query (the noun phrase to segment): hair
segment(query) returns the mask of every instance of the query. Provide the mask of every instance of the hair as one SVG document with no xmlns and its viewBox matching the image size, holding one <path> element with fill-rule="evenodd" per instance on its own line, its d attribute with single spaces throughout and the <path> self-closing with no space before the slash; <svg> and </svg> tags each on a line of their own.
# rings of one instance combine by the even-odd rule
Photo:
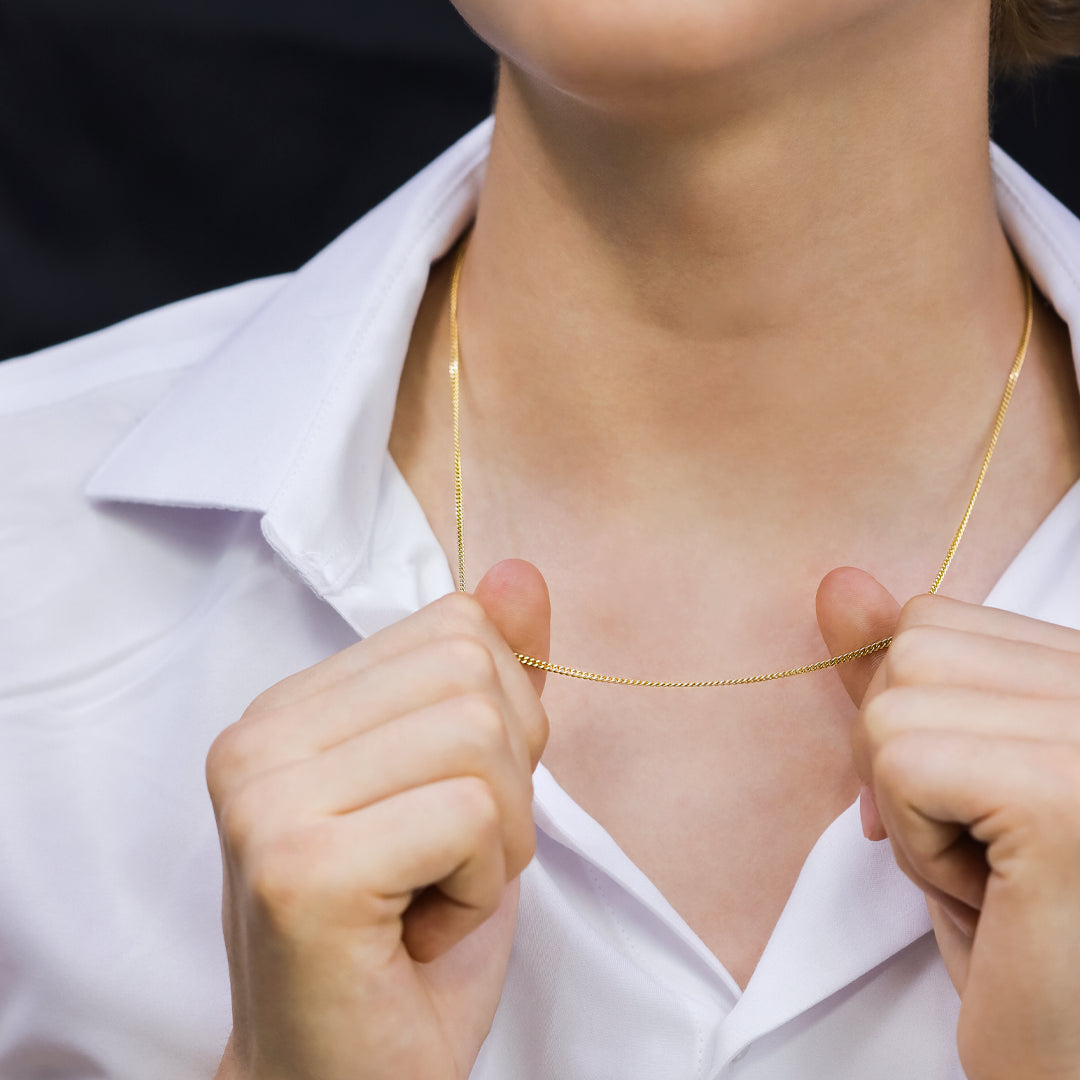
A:
<svg viewBox="0 0 1080 1080">
<path fill-rule="evenodd" d="M 1004 74 L 1024 74 L 1063 58 L 1080 54 L 1080 0 L 992 0 L 991 13 L 992 27 L 991 50 L 993 71 Z"/>
</svg>

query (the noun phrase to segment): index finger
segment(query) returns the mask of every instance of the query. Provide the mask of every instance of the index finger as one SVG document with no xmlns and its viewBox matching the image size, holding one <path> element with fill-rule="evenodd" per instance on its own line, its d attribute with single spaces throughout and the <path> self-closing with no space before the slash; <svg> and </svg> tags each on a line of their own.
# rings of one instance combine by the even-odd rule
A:
<svg viewBox="0 0 1080 1080">
<path fill-rule="evenodd" d="M 479 603 L 471 595 L 455 592 L 444 596 L 405 618 L 270 687 L 256 699 L 260 706 L 271 708 L 285 707 L 306 699 L 348 679 L 441 637 L 456 636 L 473 637 L 487 645 L 496 664 L 500 679 L 513 703 L 519 704 L 524 690 L 528 689 L 535 696 L 531 683 L 513 653 Z"/>
<path fill-rule="evenodd" d="M 896 633 L 917 626 L 934 626 L 1045 646 L 1062 651 L 1080 653 L 1080 631 L 1067 627 L 1001 609 L 961 601 L 938 594 L 923 594 L 912 598 L 902 607 Z"/>
</svg>

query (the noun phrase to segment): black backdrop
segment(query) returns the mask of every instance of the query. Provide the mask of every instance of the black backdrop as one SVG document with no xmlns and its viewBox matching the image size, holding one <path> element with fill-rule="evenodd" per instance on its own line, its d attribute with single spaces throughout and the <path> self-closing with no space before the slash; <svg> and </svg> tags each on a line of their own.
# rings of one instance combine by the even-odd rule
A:
<svg viewBox="0 0 1080 1080">
<path fill-rule="evenodd" d="M 235 281 L 294 268 L 490 111 L 494 62 L 445 0 L 4 0 L 0 9 L 0 357 L 16 355 L 83 333 L 159 304 Z M 1063 68 L 1026 86 L 997 89 L 995 134 L 1001 143 L 1074 208 L 1080 208 L 1076 145 L 1080 68 Z"/>
</svg>

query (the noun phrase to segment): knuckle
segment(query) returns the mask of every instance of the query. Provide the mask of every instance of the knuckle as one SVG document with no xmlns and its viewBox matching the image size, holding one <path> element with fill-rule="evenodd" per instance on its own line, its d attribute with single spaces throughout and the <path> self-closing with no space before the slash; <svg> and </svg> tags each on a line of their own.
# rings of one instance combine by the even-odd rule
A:
<svg viewBox="0 0 1080 1080">
<path fill-rule="evenodd" d="M 484 608 L 472 595 L 455 591 L 436 602 L 436 607 L 448 631 L 477 635 L 488 621 Z"/>
<path fill-rule="evenodd" d="M 464 731 L 471 744 L 482 754 L 489 754 L 500 751 L 507 746 L 507 733 L 501 707 L 493 695 L 482 692 L 472 692 L 464 696 L 461 703 L 465 718 Z"/>
<path fill-rule="evenodd" d="M 530 719 L 526 732 L 526 736 L 531 754 L 536 762 L 538 762 L 548 741 L 550 733 L 550 723 L 546 710 L 540 707 Z"/>
<path fill-rule="evenodd" d="M 206 762 L 206 781 L 212 798 L 217 799 L 241 778 L 249 773 L 255 752 L 255 742 L 250 735 L 250 721 L 242 719 L 223 730 L 213 741 L 208 752 Z"/>
<path fill-rule="evenodd" d="M 442 643 L 445 658 L 452 667 L 457 684 L 463 689 L 478 686 L 487 686 L 496 682 L 497 672 L 494 658 L 485 643 L 475 636 L 463 634 L 454 634 Z"/>
<path fill-rule="evenodd" d="M 261 915 L 278 932 L 296 932 L 310 916 L 326 909 L 331 891 L 327 889 L 319 868 L 333 862 L 333 856 L 325 839 L 325 829 L 306 827 L 283 832 L 257 849 L 247 862 L 245 876 L 250 898 Z"/>
<path fill-rule="evenodd" d="M 1069 831 L 1076 831 L 1076 823 L 1080 821 L 1080 751 L 1074 746 L 1064 747 L 1054 744 L 1044 755 L 1040 771 L 1042 779 L 1039 789 L 1052 815 L 1064 819 L 1068 824 Z"/>
<path fill-rule="evenodd" d="M 894 793 L 904 791 L 912 774 L 918 767 L 918 757 L 922 741 L 916 737 L 902 735 L 887 741 L 877 749 L 873 759 L 873 775 L 875 787 L 883 791 Z"/>
<path fill-rule="evenodd" d="M 532 783 L 530 777 L 515 790 L 510 813 L 510 825 L 505 831 L 504 850 L 508 876 L 516 876 L 525 868 L 535 855 L 537 844 L 537 833 L 533 815 Z"/>
<path fill-rule="evenodd" d="M 273 685 L 260 692 L 251 702 L 243 714 L 244 718 L 249 718 L 274 710 L 287 691 L 286 687 L 287 679 Z"/>
<path fill-rule="evenodd" d="M 1058 767 L 1062 770 L 1064 783 L 1063 787 L 1070 793 L 1073 805 L 1080 805 L 1080 751 L 1073 745 L 1067 752 L 1056 756 Z"/>
<path fill-rule="evenodd" d="M 886 689 L 873 698 L 863 709 L 862 723 L 868 743 L 873 747 L 880 747 L 903 731 L 910 694 L 900 689 Z"/>
<path fill-rule="evenodd" d="M 284 928 L 304 905 L 304 876 L 297 862 L 292 845 L 277 843 L 265 846 L 251 861 L 247 869 L 246 881 L 249 894 L 261 914 L 277 927 Z"/>
<path fill-rule="evenodd" d="M 534 857 L 536 850 L 536 831 L 530 816 L 528 822 L 521 827 L 514 830 L 508 839 L 505 855 L 507 872 L 507 877 L 514 877 L 521 873 Z"/>
<path fill-rule="evenodd" d="M 230 851 L 239 853 L 249 850 L 254 844 L 262 816 L 258 792 L 254 785 L 248 784 L 232 794 L 224 803 L 220 812 L 220 826 L 222 837 Z"/>
<path fill-rule="evenodd" d="M 942 633 L 935 628 L 922 623 L 908 628 L 896 634 L 887 654 L 886 662 L 891 683 L 909 685 L 923 681 L 936 666 L 943 648 Z"/>
<path fill-rule="evenodd" d="M 934 612 L 940 598 L 928 593 L 923 593 L 912 597 L 903 605 L 898 619 L 896 634 L 900 633 L 915 626 L 931 624 L 935 621 Z"/>
<path fill-rule="evenodd" d="M 452 797 L 455 811 L 461 820 L 464 827 L 482 839 L 498 834 L 500 827 L 500 813 L 498 803 L 493 791 L 487 782 L 477 777 L 461 777 L 454 786 Z"/>
</svg>

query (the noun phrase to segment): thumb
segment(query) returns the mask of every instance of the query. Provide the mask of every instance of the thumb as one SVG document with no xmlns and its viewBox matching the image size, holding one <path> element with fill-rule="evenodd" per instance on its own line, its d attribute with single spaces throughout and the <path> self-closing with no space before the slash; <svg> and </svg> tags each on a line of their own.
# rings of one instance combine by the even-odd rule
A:
<svg viewBox="0 0 1080 1080">
<path fill-rule="evenodd" d="M 833 569 L 820 583 L 816 600 L 819 628 L 831 656 L 841 655 L 891 635 L 898 620 L 900 605 L 878 581 L 866 572 L 850 567 Z M 878 692 L 881 677 L 875 678 L 884 657 L 883 651 L 840 665 L 835 669 L 855 705 L 860 707 Z M 864 835 L 873 840 L 883 840 L 886 836 L 872 790 L 866 785 L 866 763 L 861 760 L 857 737 L 854 746 L 856 766 L 864 778 L 864 786 L 860 794 L 860 813 Z"/>
<path fill-rule="evenodd" d="M 539 570 L 529 562 L 517 559 L 508 559 L 493 565 L 475 588 L 474 595 L 512 650 L 516 653 L 543 660 L 548 659 L 550 642 L 550 601 L 547 586 Z M 527 666 L 527 672 L 538 694 L 543 690 L 546 672 Z"/>
<path fill-rule="evenodd" d="M 900 611 L 900 605 L 880 583 L 868 573 L 851 567 L 833 569 L 820 583 L 816 599 L 817 620 L 824 642 L 832 656 L 842 655 L 889 636 L 893 633 Z M 874 676 L 884 657 L 883 651 L 840 665 L 834 668 L 857 708 L 863 704 Z"/>
</svg>

